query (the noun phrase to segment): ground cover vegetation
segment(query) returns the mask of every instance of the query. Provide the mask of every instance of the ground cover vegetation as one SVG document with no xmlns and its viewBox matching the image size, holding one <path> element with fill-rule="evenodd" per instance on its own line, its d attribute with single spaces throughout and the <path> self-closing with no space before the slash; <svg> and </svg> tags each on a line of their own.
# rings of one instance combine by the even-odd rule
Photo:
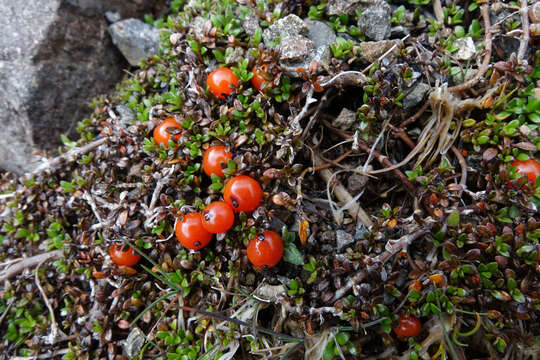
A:
<svg viewBox="0 0 540 360">
<path fill-rule="evenodd" d="M 361 52 L 366 33 L 356 25 L 363 11 L 329 16 L 326 1 L 261 0 L 245 1 L 217 0 L 172 1 L 168 17 L 146 20 L 163 31 L 159 54 L 145 60 L 118 85 L 116 95 L 94 99 L 92 116 L 79 122 L 80 140 L 63 139 L 64 146 L 32 174 L 19 178 L 4 173 L 0 181 L 0 305 L 1 351 L 3 358 L 122 359 L 327 359 L 340 358 L 379 359 L 537 359 L 540 351 L 540 217 L 540 179 L 537 175 L 540 146 L 540 55 L 534 2 L 513 2 L 414 0 L 391 2 L 394 45 L 369 63 Z M 338 36 L 331 47 L 331 61 L 323 66 L 315 61 L 291 71 L 281 59 L 279 37 L 270 46 L 262 41 L 263 30 L 290 14 L 328 23 Z M 423 100 L 408 109 L 404 104 L 409 88 L 420 81 L 430 87 Z M 464 47 L 462 39 L 471 39 L 476 50 L 467 61 L 456 55 Z M 248 15 L 257 18 L 258 28 L 249 36 L 242 25 Z M 353 122 L 340 122 L 343 108 L 351 110 Z M 230 184 L 242 180 L 251 187 L 237 189 Z M 205 20 L 198 33 L 193 25 L 196 17 Z M 218 149 L 217 161 L 204 153 Z M 222 77 L 207 79 L 218 68 Z"/>
</svg>

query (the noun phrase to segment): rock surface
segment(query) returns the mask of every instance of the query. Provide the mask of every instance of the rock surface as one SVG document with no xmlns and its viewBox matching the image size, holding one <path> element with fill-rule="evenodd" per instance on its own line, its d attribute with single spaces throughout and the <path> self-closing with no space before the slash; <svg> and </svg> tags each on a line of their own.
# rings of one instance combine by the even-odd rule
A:
<svg viewBox="0 0 540 360">
<path fill-rule="evenodd" d="M 127 65 L 107 34 L 107 21 L 104 14 L 108 11 L 118 12 L 122 16 L 140 16 L 152 10 L 150 2 L 139 0 L 130 1 L 116 0 L 44 0 L 24 1 L 0 0 L 0 6 L 2 34 L 0 38 L 0 125 L 0 168 L 20 174 L 32 170 L 38 157 L 33 153 L 37 150 L 54 149 L 59 143 L 59 134 L 74 134 L 76 124 L 91 112 L 87 105 L 94 96 L 111 91 L 123 75 L 122 71 Z"/>
<path fill-rule="evenodd" d="M 399 41 L 397 40 L 384 40 L 380 41 L 375 41 L 377 42 L 369 41 L 359 42 L 360 51 L 360 55 L 364 61 L 371 63 L 376 61 Z M 397 46 L 394 52 L 398 52 Z M 390 54 L 387 58 L 391 58 Z"/>
<path fill-rule="evenodd" d="M 132 66 L 136 66 L 144 59 L 149 56 L 157 54 L 159 48 L 160 38 L 158 29 L 145 23 L 139 19 L 129 18 L 115 23 L 109 26 L 109 32 L 113 42 Z"/>
<path fill-rule="evenodd" d="M 312 50 L 300 61 L 294 62 L 289 62 L 284 64 L 286 73 L 291 76 L 298 77 L 296 70 L 299 67 L 307 69 L 312 61 L 316 61 L 318 65 L 318 70 L 322 70 L 322 68 L 327 67 L 330 63 L 332 54 L 331 53 L 330 45 L 336 41 L 336 34 L 329 25 L 324 22 L 305 18 L 304 23 L 308 28 L 307 38 L 312 42 L 313 46 Z"/>
<path fill-rule="evenodd" d="M 332 125 L 339 128 L 343 130 L 347 130 L 351 128 L 356 121 L 356 112 L 350 110 L 346 108 L 343 108 L 337 118 L 336 118 L 332 121 Z"/>
<path fill-rule="evenodd" d="M 387 3 L 381 2 L 362 11 L 357 24 L 358 28 L 363 31 L 363 32 L 368 39 L 378 41 L 383 40 L 389 37 L 391 32 L 391 16 L 392 16 L 390 7 Z"/>
<path fill-rule="evenodd" d="M 470 37 L 467 37 L 463 38 L 459 38 L 454 41 L 454 45 L 456 45 L 459 49 L 456 53 L 456 58 L 460 60 L 468 60 L 472 58 L 475 54 L 476 52 L 476 48 L 473 39 Z"/>
<path fill-rule="evenodd" d="M 291 14 L 277 21 L 269 27 L 263 32 L 263 38 L 264 42 L 268 47 L 271 43 L 275 42 L 278 37 L 282 39 L 298 35 L 307 36 L 309 30 L 307 26 L 302 19 L 295 15 Z"/>
<path fill-rule="evenodd" d="M 280 48 L 280 56 L 282 60 L 300 60 L 305 59 L 314 48 L 313 42 L 307 38 L 303 36 L 298 35 L 294 35 L 281 39 Z"/>
<path fill-rule="evenodd" d="M 431 87 L 424 83 L 418 83 L 413 85 L 412 89 L 408 92 L 402 100 L 403 108 L 407 110 L 419 104 L 423 100 L 425 95 Z"/>
</svg>

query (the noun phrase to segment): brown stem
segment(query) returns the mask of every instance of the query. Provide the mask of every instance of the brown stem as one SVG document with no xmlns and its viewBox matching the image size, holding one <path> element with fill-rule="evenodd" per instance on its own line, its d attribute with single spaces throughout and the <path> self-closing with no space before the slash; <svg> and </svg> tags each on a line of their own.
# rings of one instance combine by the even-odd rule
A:
<svg viewBox="0 0 540 360">
<path fill-rule="evenodd" d="M 413 123 L 420 118 L 420 117 L 426 110 L 429 106 L 429 102 L 426 101 L 422 107 L 413 115 L 400 124 L 399 128 L 404 129 L 409 125 Z"/>
</svg>

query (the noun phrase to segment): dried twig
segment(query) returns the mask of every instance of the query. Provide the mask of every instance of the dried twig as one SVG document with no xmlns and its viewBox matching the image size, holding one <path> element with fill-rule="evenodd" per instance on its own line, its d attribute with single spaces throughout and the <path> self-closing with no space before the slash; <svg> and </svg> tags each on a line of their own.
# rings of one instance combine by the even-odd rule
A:
<svg viewBox="0 0 540 360">
<path fill-rule="evenodd" d="M 492 38 L 490 22 L 489 11 L 489 5 L 481 5 L 481 12 L 483 19 L 484 23 L 485 37 L 485 47 L 486 53 L 484 57 L 483 61 L 478 71 L 472 79 L 464 83 L 448 88 L 449 92 L 457 92 L 467 90 L 473 86 L 483 77 L 489 66 L 492 50 Z"/>
<path fill-rule="evenodd" d="M 437 22 L 441 23 L 440 24 L 444 25 L 444 15 L 441 3 L 441 0 L 434 0 L 433 3 L 433 9 Z"/>
<path fill-rule="evenodd" d="M 44 253 L 28 258 L 26 258 L 10 266 L 1 272 L 0 273 L 0 283 L 18 274 L 24 270 L 35 266 L 45 261 L 51 260 L 55 260 L 63 257 L 63 250 L 57 250 Z"/>
<path fill-rule="evenodd" d="M 527 0 L 521 0 L 520 13 L 521 18 L 522 22 L 522 35 L 519 48 L 517 57 L 518 63 L 522 63 L 524 60 L 525 54 L 529 45 L 530 37 L 529 26 L 529 22 L 528 7 Z"/>
<path fill-rule="evenodd" d="M 407 119 L 399 125 L 399 128 L 404 129 L 409 125 L 413 123 L 420 118 L 420 117 L 426 110 L 429 106 L 429 102 L 426 101 L 422 107 L 413 115 Z"/>
<path fill-rule="evenodd" d="M 466 186 L 467 176 L 467 164 L 465 159 L 458 149 L 453 146 L 452 145 L 451 149 L 453 153 L 454 153 L 458 160 L 461 168 L 461 177 L 460 182 L 459 184 L 461 188 L 458 193 L 458 197 L 461 198 L 462 193 Z"/>
<path fill-rule="evenodd" d="M 308 134 L 311 128 L 317 119 L 322 108 L 327 102 L 328 98 L 328 93 L 329 95 L 330 90 L 327 90 L 319 102 L 319 103 L 315 111 L 311 117 L 308 123 L 305 127 L 302 134 L 301 138 L 303 141 Z"/>
<path fill-rule="evenodd" d="M 371 148 L 364 143 L 358 140 L 357 144 L 358 148 L 368 153 L 372 152 L 373 156 L 385 167 L 390 167 L 394 166 L 386 156 L 384 156 L 377 151 Z M 392 171 L 402 182 L 411 193 L 414 193 L 416 188 L 400 170 L 396 168 L 393 168 Z M 339 135 L 345 139 L 350 139 L 352 136 L 348 133 L 341 130 L 335 128 L 327 121 L 323 119 L 323 124 L 331 130 L 335 132 Z"/>
<path fill-rule="evenodd" d="M 28 175 L 24 178 L 34 175 L 38 174 L 46 170 L 58 165 L 64 161 L 70 162 L 75 160 L 79 156 L 87 153 L 100 146 L 110 140 L 110 137 L 103 137 L 85 145 L 81 147 L 76 147 L 57 157 L 50 159 L 44 163 L 40 165 Z"/>
<path fill-rule="evenodd" d="M 314 90 L 313 86 L 311 86 L 306 97 L 305 103 L 301 111 L 294 117 L 290 123 L 290 127 L 294 136 L 299 136 L 302 132 L 302 128 L 301 130 L 300 122 L 306 115 L 308 113 L 309 105 L 317 101 L 313 96 Z"/>
<path fill-rule="evenodd" d="M 354 200 L 352 196 L 342 184 L 338 182 L 338 184 L 333 187 L 333 191 L 338 200 L 344 204 L 348 204 L 347 210 L 353 219 L 361 221 L 368 228 L 372 226 L 373 224 L 369 216 L 361 206 Z M 322 169 L 319 174 L 327 183 L 331 182 L 334 177 L 334 175 L 330 170 L 326 169 Z M 313 154 L 313 160 L 316 166 L 320 166 L 324 164 L 317 154 Z"/>
<path fill-rule="evenodd" d="M 59 330 L 54 314 L 54 310 L 45 292 L 40 283 L 39 276 L 39 269 L 41 265 L 51 259 L 45 259 L 40 262 L 37 266 L 35 270 L 35 282 L 49 311 L 51 319 L 51 325 L 50 323 L 51 331 L 46 341 L 50 344 L 54 344 L 58 335 Z"/>
</svg>

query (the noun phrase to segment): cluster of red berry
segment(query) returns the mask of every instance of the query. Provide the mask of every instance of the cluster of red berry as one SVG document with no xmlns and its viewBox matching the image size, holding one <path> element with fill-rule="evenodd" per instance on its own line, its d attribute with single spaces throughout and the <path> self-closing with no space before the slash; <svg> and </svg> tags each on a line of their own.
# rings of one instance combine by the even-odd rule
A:
<svg viewBox="0 0 540 360">
<path fill-rule="evenodd" d="M 178 240 L 184 247 L 193 250 L 199 250 L 210 244 L 213 234 L 226 233 L 234 225 L 234 212 L 252 212 L 260 205 L 263 195 L 261 185 L 254 179 L 245 175 L 239 175 L 232 178 L 225 184 L 223 197 L 225 201 L 215 201 L 206 206 L 202 213 L 196 212 L 185 215 L 182 220 L 176 222 L 175 233 Z M 265 231 L 262 235 L 258 235 L 249 242 L 247 250 L 248 258 L 253 265 L 260 268 L 269 268 L 275 266 L 280 260 L 283 254 L 283 242 L 279 235 L 272 231 Z M 203 158 L 203 171 L 210 177 L 214 175 L 224 178 L 223 167 L 232 158 L 232 154 L 223 146 L 211 146 L 205 152 Z M 112 245 L 109 250 L 112 261 L 121 266 L 133 266 L 140 260 L 141 255 L 134 253 L 132 248 L 120 245 Z M 167 146 L 171 135 L 176 136 L 178 140 L 182 134 L 176 134 L 169 128 L 181 129 L 181 126 L 172 118 L 168 118 L 154 129 L 154 138 L 157 143 Z"/>
<path fill-rule="evenodd" d="M 190 213 L 176 223 L 175 232 L 178 240 L 184 247 L 194 250 L 199 250 L 209 244 L 213 234 L 226 233 L 234 223 L 234 212 L 252 212 L 259 206 L 262 200 L 263 194 L 260 184 L 254 179 L 245 175 L 239 175 L 232 178 L 225 184 L 223 197 L 225 201 L 215 201 L 206 206 L 203 212 Z M 283 252 L 283 243 L 279 235 L 272 231 L 267 231 L 262 235 L 258 235 L 249 242 L 247 250 L 248 258 L 255 267 L 268 268 L 276 265 L 281 259 Z M 220 177 L 224 176 L 222 168 L 233 155 L 224 146 L 210 146 L 203 155 L 203 170 L 209 176 L 215 175 Z"/>
</svg>

